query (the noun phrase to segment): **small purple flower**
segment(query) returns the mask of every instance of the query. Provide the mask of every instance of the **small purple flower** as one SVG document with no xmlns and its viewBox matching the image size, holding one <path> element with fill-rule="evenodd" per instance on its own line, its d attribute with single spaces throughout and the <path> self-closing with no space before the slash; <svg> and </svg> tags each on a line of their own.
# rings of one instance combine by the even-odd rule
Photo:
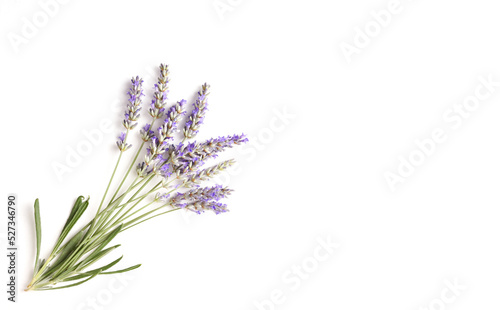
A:
<svg viewBox="0 0 500 310">
<path fill-rule="evenodd" d="M 160 173 L 163 178 L 167 178 L 171 176 L 172 175 L 172 171 L 170 169 L 170 164 L 166 163 L 168 164 L 162 164 L 160 168 Z"/>
<path fill-rule="evenodd" d="M 145 164 L 148 166 L 155 162 L 162 162 L 162 156 L 159 155 L 162 155 L 168 148 L 168 146 L 166 142 L 161 142 L 157 137 L 153 136 L 152 136 L 150 140 L 150 144 L 148 148 L 146 149 L 147 151 L 145 157 Z"/>
<path fill-rule="evenodd" d="M 131 146 L 131 145 L 125 142 L 126 138 L 126 133 L 122 131 L 118 137 L 118 141 L 116 142 L 119 149 L 119 150 L 123 152 L 124 151 L 128 150 Z"/>
<path fill-rule="evenodd" d="M 146 124 L 140 131 L 140 134 L 143 141 L 145 142 L 149 141 L 153 136 L 154 138 L 154 130 L 153 132 L 150 128 L 151 126 L 150 124 Z"/>
<path fill-rule="evenodd" d="M 165 194 L 161 194 L 159 197 L 159 200 L 165 202 L 167 201 L 170 196 L 171 195 L 167 193 L 163 193 Z"/>
</svg>

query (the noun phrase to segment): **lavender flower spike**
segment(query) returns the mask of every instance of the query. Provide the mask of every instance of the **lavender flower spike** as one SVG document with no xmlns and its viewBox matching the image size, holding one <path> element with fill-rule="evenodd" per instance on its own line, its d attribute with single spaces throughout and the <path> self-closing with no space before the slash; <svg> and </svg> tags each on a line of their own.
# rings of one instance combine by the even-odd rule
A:
<svg viewBox="0 0 500 310">
<path fill-rule="evenodd" d="M 129 97 L 127 105 L 127 109 L 125 113 L 125 118 L 123 121 L 123 125 L 127 132 L 122 132 L 118 138 L 117 145 L 121 152 L 128 150 L 132 145 L 126 143 L 126 139 L 129 131 L 134 129 L 137 125 L 138 118 L 140 117 L 139 111 L 141 110 L 142 98 L 144 95 L 142 86 L 143 80 L 138 76 L 130 80 L 132 84 L 128 92 Z"/>
<path fill-rule="evenodd" d="M 169 73 L 168 69 L 168 65 L 161 64 L 159 67 L 160 71 L 160 75 L 158 79 L 158 83 L 155 86 L 154 98 L 152 100 L 151 106 L 149 110 L 149 113 L 153 119 L 157 119 L 163 116 L 167 99 L 169 78 L 168 77 Z"/>
<path fill-rule="evenodd" d="M 177 177 L 192 171 L 198 166 L 202 165 L 205 160 L 212 158 L 216 158 L 220 152 L 224 151 L 227 148 L 231 148 L 235 145 L 239 145 L 247 142 L 248 140 L 245 134 L 241 134 L 210 139 L 202 143 L 195 142 L 184 145 L 182 143 L 169 149 L 169 160 L 174 165 L 173 169 Z"/>
<path fill-rule="evenodd" d="M 202 124 L 207 110 L 207 97 L 209 94 L 209 90 L 210 86 L 206 83 L 202 85 L 202 89 L 198 93 L 198 97 L 196 101 L 193 105 L 194 107 L 192 112 L 187 122 L 186 122 L 184 130 L 183 130 L 185 138 L 190 139 L 196 136 L 199 130 L 200 125 Z"/>
<path fill-rule="evenodd" d="M 212 138 L 201 144 L 202 149 L 207 149 L 207 148 L 211 149 L 213 154 L 224 151 L 227 148 L 231 148 L 235 145 L 240 145 L 244 143 L 248 142 L 248 137 L 244 134 L 239 135 L 235 134 L 231 136 L 225 136 L 219 137 L 215 139 Z"/>
<path fill-rule="evenodd" d="M 227 205 L 225 204 L 213 201 L 197 201 L 189 203 L 186 204 L 182 204 L 177 207 L 182 208 L 183 208 L 194 212 L 198 214 L 202 213 L 206 210 L 211 210 L 218 214 L 226 212 L 228 212 Z"/>
<path fill-rule="evenodd" d="M 175 197 L 170 200 L 173 205 L 176 206 L 181 202 L 185 200 L 192 201 L 205 201 L 207 202 L 211 200 L 218 201 L 223 198 L 225 198 L 233 191 L 226 187 L 222 187 L 222 185 L 214 185 L 216 186 L 194 189 L 190 190 L 183 193 L 177 193 Z"/>
<path fill-rule="evenodd" d="M 186 100 L 181 100 L 171 107 L 166 114 L 166 118 L 164 123 L 158 129 L 159 133 L 158 138 L 161 143 L 169 139 L 173 139 L 173 133 L 177 132 L 178 123 L 181 117 L 186 113 L 185 108 Z"/>
<path fill-rule="evenodd" d="M 144 95 L 142 87 L 143 80 L 137 76 L 136 78 L 131 78 L 132 85 L 128 92 L 129 98 L 127 106 L 127 110 L 125 113 L 125 118 L 123 122 L 124 127 L 128 130 L 131 130 L 137 126 L 137 121 L 140 116 L 139 112 L 141 111 L 142 98 Z"/>
<path fill-rule="evenodd" d="M 184 108 L 186 101 L 182 100 L 176 104 L 169 109 L 165 121 L 158 129 L 158 134 L 156 137 L 152 132 L 150 139 L 151 140 L 150 145 L 147 150 L 147 154 L 145 156 L 145 164 L 148 166 L 152 164 L 155 160 L 161 158 L 161 155 L 167 150 L 168 146 L 167 140 L 174 139 L 172 135 L 177 129 L 177 124 L 181 117 L 185 114 Z M 143 131 L 149 130 L 150 126 L 146 125 Z M 154 171 L 161 175 L 160 170 L 156 169 Z M 155 166 L 152 168 L 160 168 Z M 145 133 L 143 136 L 143 141 L 144 139 Z"/>
<path fill-rule="evenodd" d="M 230 159 L 208 168 L 203 169 L 195 173 L 186 176 L 181 185 L 187 188 L 194 187 L 198 187 L 200 182 L 208 180 L 226 169 L 231 166 L 235 163 L 235 159 Z"/>
</svg>

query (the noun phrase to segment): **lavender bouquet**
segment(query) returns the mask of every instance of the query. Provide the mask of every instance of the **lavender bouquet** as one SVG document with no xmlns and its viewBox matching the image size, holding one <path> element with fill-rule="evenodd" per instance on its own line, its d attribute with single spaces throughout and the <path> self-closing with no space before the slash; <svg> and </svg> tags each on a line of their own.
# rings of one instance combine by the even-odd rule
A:
<svg viewBox="0 0 500 310">
<path fill-rule="evenodd" d="M 201 183 L 209 179 L 233 164 L 235 160 L 226 160 L 210 167 L 201 168 L 207 160 L 217 157 L 218 153 L 248 141 L 244 134 L 218 137 L 201 142 L 195 141 L 187 142 L 196 137 L 207 110 L 207 98 L 209 94 L 209 85 L 203 84 L 188 116 L 186 116 L 186 100 L 181 100 L 167 108 L 169 76 L 168 66 L 162 64 L 159 68 L 160 73 L 149 110 L 151 120 L 139 131 L 142 140 L 125 174 L 122 178 L 112 196 L 108 199 L 108 193 L 113 182 L 124 153 L 132 147 L 128 140 L 131 133 L 137 125 L 144 95 L 143 90 L 143 81 L 140 77 L 132 78 L 128 102 L 123 123 L 125 131 L 120 134 L 117 143 L 119 155 L 110 179 L 94 218 L 75 234 L 69 235 L 75 225 L 89 205 L 89 199 L 82 196 L 78 197 L 60 234 L 49 256 L 45 259 L 40 259 L 41 235 L 41 223 L 39 201 L 35 200 L 34 209 L 36 236 L 36 254 L 33 278 L 25 290 L 50 290 L 67 288 L 80 285 L 99 275 L 106 275 L 131 271 L 141 266 L 137 265 L 122 269 L 109 271 L 119 263 L 123 256 L 105 265 L 93 269 L 89 268 L 121 245 L 108 246 L 118 234 L 158 216 L 179 210 L 198 213 L 210 210 L 217 214 L 228 211 L 226 205 L 220 201 L 228 196 L 232 190 L 220 185 L 202 187 Z M 174 144 L 174 134 L 181 131 L 182 141 Z M 135 177 L 125 184 L 135 166 Z M 143 161 L 137 161 L 147 145 Z"/>
</svg>

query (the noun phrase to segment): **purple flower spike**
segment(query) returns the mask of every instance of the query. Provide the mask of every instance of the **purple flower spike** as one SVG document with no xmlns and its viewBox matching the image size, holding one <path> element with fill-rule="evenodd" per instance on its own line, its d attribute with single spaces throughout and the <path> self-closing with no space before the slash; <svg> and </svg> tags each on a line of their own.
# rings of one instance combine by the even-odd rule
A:
<svg viewBox="0 0 500 310">
<path fill-rule="evenodd" d="M 183 131 L 185 138 L 190 139 L 196 136 L 199 131 L 199 127 L 203 122 L 207 108 L 207 98 L 209 91 L 210 86 L 206 83 L 202 85 L 202 89 L 198 93 L 198 97 L 193 106 L 193 110 L 186 123 Z"/>
<path fill-rule="evenodd" d="M 174 206 L 185 200 L 193 202 L 194 201 L 202 201 L 206 202 L 213 201 L 218 201 L 223 198 L 225 198 L 233 191 L 226 187 L 222 187 L 222 185 L 216 185 L 212 187 L 207 187 L 190 190 L 186 192 L 182 193 L 177 193 L 175 197 L 170 200 Z"/>
<path fill-rule="evenodd" d="M 227 205 L 222 203 L 211 201 L 194 201 L 196 202 L 180 204 L 176 206 L 177 208 L 186 209 L 190 211 L 194 212 L 198 214 L 205 212 L 205 210 L 210 210 L 217 214 L 228 212 Z"/>
<path fill-rule="evenodd" d="M 173 134 L 178 131 L 178 123 L 180 119 L 185 113 L 185 106 L 186 100 L 181 100 L 171 107 L 166 114 L 166 118 L 164 122 L 158 129 L 158 136 L 160 141 L 164 141 L 173 139 Z"/>
<path fill-rule="evenodd" d="M 158 83 L 155 86 L 154 98 L 153 98 L 150 109 L 149 108 L 149 113 L 153 119 L 157 119 L 162 117 L 164 113 L 167 100 L 168 89 L 169 77 L 168 79 L 169 71 L 167 65 L 161 64 L 159 68 L 160 70 L 160 75 L 158 79 Z"/>
<path fill-rule="evenodd" d="M 125 117 L 123 121 L 123 124 L 127 131 L 134 129 L 137 125 L 137 121 L 140 116 L 139 112 L 141 111 L 142 98 L 144 95 L 142 87 L 143 80 L 138 76 L 131 79 L 131 86 L 128 92 L 129 97 L 127 106 L 127 110 L 124 112 Z M 121 133 L 117 142 L 118 147 L 122 152 L 125 151 L 131 147 L 131 145 L 125 142 L 126 137 L 126 133 Z"/>
<path fill-rule="evenodd" d="M 132 85 L 128 92 L 129 98 L 127 106 L 127 109 L 125 113 L 125 118 L 123 122 L 124 127 L 128 130 L 134 129 L 137 125 L 137 121 L 140 116 L 139 112 L 141 111 L 142 98 L 144 95 L 142 87 L 143 80 L 137 76 L 136 78 L 132 78 L 131 81 Z"/>
</svg>

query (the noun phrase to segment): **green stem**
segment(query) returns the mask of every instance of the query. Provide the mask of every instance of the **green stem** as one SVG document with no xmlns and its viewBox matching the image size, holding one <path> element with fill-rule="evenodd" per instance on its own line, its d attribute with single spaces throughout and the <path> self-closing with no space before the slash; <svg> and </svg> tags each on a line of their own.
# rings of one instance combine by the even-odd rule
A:
<svg viewBox="0 0 500 310">
<path fill-rule="evenodd" d="M 104 194 L 102 198 L 98 209 L 96 215 L 93 220 L 89 229 L 89 236 L 93 233 L 93 229 L 95 221 L 99 214 L 108 192 L 111 184 L 113 180 L 118 167 L 121 160 L 122 154 L 123 156 L 123 151 L 120 151 L 120 153 L 112 174 Z M 127 130 L 126 135 L 124 141 L 128 140 L 127 139 L 128 134 L 129 130 Z"/>
<path fill-rule="evenodd" d="M 126 213 L 121 216 L 113 225 L 115 225 L 126 220 L 139 212 L 148 206 L 155 202 L 156 202 L 156 200 L 140 208 L 131 214 L 125 217 Z M 170 191 L 165 194 L 169 194 L 176 190 L 174 189 Z M 129 209 L 129 211 L 135 207 L 135 204 L 133 207 Z M 161 208 L 165 206 L 169 204 L 166 204 L 160 207 Z"/>
<path fill-rule="evenodd" d="M 113 202 L 114 199 L 123 185 L 125 181 L 130 173 L 133 167 L 134 167 L 138 157 L 143 148 L 146 141 L 143 141 L 140 146 L 135 155 L 125 175 L 122 179 L 122 180 L 110 201 Z M 156 122 L 156 118 L 153 118 L 153 119 L 150 125 L 150 131 L 153 127 L 155 122 Z"/>
<path fill-rule="evenodd" d="M 119 208 L 121 202 L 126 196 L 134 187 L 135 182 L 136 182 L 138 178 L 137 176 L 130 187 L 129 185 L 129 187 L 125 193 L 120 196 L 117 200 L 111 203 L 104 209 L 102 213 L 102 217 L 98 219 L 97 226 L 96 231 L 97 231 L 102 228 L 102 227 L 107 220 L 111 215 L 115 209 Z"/>
<path fill-rule="evenodd" d="M 110 201 L 113 202 L 116 196 L 123 185 L 125 181 L 130 173 L 135 164 L 140 153 L 145 143 L 146 142 L 142 142 L 142 143 L 135 155 L 126 173 L 115 192 Z"/>
<path fill-rule="evenodd" d="M 135 194 L 120 208 L 118 210 L 108 222 L 102 225 L 102 228 L 106 228 L 118 215 L 125 207 L 127 205 L 140 193 L 149 182 L 153 179 L 154 175 L 151 175 L 147 181 L 143 184 L 139 190 L 137 190 Z M 132 208 L 145 198 L 146 197 L 144 197 L 140 199 Z"/>
<path fill-rule="evenodd" d="M 181 208 L 177 208 L 175 209 L 169 210 L 155 215 L 145 219 L 126 228 L 121 230 L 121 232 L 122 232 L 133 227 L 146 221 L 161 215 L 172 212 L 178 210 L 182 209 Z M 133 222 L 131 221 L 126 224 L 124 224 L 124 226 L 131 222 Z M 158 208 L 153 211 L 155 211 L 160 208 Z M 134 221 L 138 219 L 134 219 L 133 221 Z"/>
</svg>

